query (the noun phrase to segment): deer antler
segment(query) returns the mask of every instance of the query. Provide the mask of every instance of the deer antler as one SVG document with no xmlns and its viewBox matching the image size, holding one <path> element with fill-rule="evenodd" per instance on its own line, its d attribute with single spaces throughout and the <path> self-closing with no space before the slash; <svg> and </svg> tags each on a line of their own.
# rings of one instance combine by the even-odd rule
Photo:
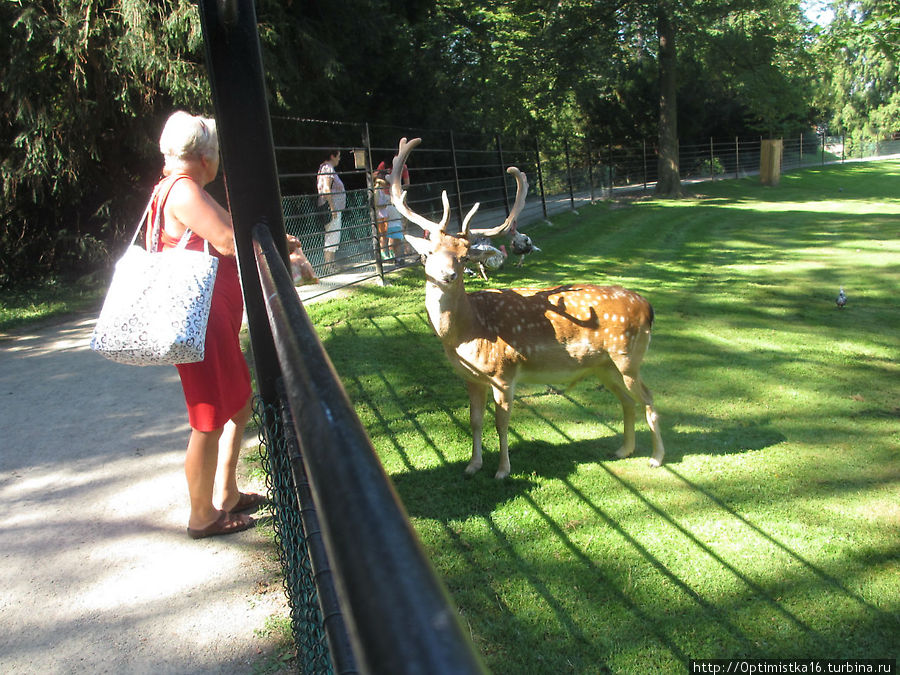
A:
<svg viewBox="0 0 900 675">
<path fill-rule="evenodd" d="M 514 224 L 518 216 L 524 207 L 529 185 L 525 173 L 514 167 L 508 167 L 507 172 L 514 175 L 517 183 L 517 192 L 513 207 L 505 221 L 500 225 L 493 228 L 487 229 L 468 230 L 468 224 L 478 207 L 477 203 L 466 218 L 463 224 L 462 233 L 471 240 L 476 236 L 493 237 L 507 233 Z"/>
<path fill-rule="evenodd" d="M 390 182 L 391 199 L 394 206 L 402 216 L 426 230 L 432 232 L 444 232 L 449 221 L 450 213 L 449 201 L 446 191 L 442 192 L 443 215 L 439 223 L 434 222 L 412 211 L 406 203 L 407 192 L 401 188 L 401 180 L 403 167 L 410 152 L 421 142 L 421 138 L 412 139 L 408 142 L 406 138 L 402 138 L 399 143 L 398 153 L 393 160 Z"/>
</svg>

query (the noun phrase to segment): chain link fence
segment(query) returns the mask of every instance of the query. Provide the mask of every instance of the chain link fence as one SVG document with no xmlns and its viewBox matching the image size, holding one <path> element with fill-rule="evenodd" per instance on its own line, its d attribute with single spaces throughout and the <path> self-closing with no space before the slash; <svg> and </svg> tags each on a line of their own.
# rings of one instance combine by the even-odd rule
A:
<svg viewBox="0 0 900 675">
<path fill-rule="evenodd" d="M 390 167 L 399 137 L 423 137 L 409 170 L 409 206 L 431 220 L 440 220 L 442 191 L 448 192 L 451 212 L 449 230 L 458 229 L 467 211 L 478 201 L 481 207 L 472 225 L 485 228 L 503 221 L 515 196 L 515 182 L 504 172 L 508 166 L 517 166 L 529 176 L 530 194 L 518 223 L 519 228 L 599 200 L 655 189 L 658 155 L 653 142 L 601 144 L 584 138 L 569 137 L 542 139 L 523 137 L 511 142 L 501 138 L 456 134 L 452 131 L 330 122 L 275 116 L 273 121 L 286 232 L 298 237 L 323 286 L 306 290 L 305 299 L 360 281 L 379 277 L 383 283 L 385 273 L 416 258 L 407 246 L 397 262 L 390 251 L 380 251 L 373 200 L 373 173 L 379 166 Z M 680 175 L 684 183 L 752 176 L 760 172 L 762 137 L 734 138 L 679 144 Z M 783 140 L 782 171 L 900 153 L 900 139 L 862 141 L 812 132 Z M 324 256 L 325 227 L 332 215 L 326 207 L 317 207 L 316 169 L 332 149 L 342 150 L 342 161 L 336 169 L 347 187 L 347 205 L 342 214 L 339 245 L 333 262 Z M 404 232 L 421 236 L 421 229 L 404 220 Z"/>
</svg>

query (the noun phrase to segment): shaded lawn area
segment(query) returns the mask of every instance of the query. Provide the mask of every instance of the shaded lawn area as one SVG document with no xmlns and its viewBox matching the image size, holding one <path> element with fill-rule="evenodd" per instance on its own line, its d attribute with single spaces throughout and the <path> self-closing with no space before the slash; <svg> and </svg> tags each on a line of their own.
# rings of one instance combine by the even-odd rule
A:
<svg viewBox="0 0 900 675">
<path fill-rule="evenodd" d="M 520 387 L 510 429 L 512 475 L 502 484 L 492 478 L 499 457 L 492 419 L 485 420 L 485 466 L 473 480 L 462 477 L 471 450 L 465 387 L 452 372 L 424 314 L 422 268 L 406 270 L 391 288 L 362 288 L 353 296 L 307 308 L 438 572 L 447 585 L 488 667 L 495 673 L 684 672 L 688 659 L 728 657 L 897 658 L 900 641 L 900 432 L 900 273 L 900 162 L 882 162 L 815 169 L 784 175 L 778 188 L 765 188 L 751 179 L 702 185 L 689 199 L 597 205 L 527 230 L 542 248 L 523 268 L 507 267 L 487 283 L 469 279 L 467 287 L 547 286 L 570 281 L 622 284 L 649 297 L 656 312 L 653 341 L 642 371 L 661 416 L 667 455 L 663 468 L 649 469 L 650 432 L 639 416 L 637 453 L 625 461 L 610 458 L 620 443 L 621 412 L 613 395 L 587 381 L 566 392 L 540 386 Z M 845 310 L 837 310 L 834 300 L 842 284 L 850 300 Z"/>
</svg>

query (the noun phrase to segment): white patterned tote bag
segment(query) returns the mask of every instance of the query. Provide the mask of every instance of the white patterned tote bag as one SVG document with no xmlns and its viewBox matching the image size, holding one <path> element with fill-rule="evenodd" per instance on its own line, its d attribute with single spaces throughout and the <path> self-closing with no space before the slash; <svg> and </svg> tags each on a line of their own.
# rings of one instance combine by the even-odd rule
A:
<svg viewBox="0 0 900 675">
<path fill-rule="evenodd" d="M 149 203 L 128 249 L 117 263 L 111 284 L 91 339 L 91 349 L 116 362 L 140 366 L 182 364 L 202 361 L 205 356 L 205 338 L 218 262 L 217 258 L 209 254 L 206 241 L 204 252 L 185 249 L 192 232 L 188 229 L 175 248 L 157 253 L 160 229 L 159 215 L 162 211 L 162 203 L 157 210 L 157 220 L 153 223 L 151 252 L 134 243 L 150 211 Z"/>
</svg>

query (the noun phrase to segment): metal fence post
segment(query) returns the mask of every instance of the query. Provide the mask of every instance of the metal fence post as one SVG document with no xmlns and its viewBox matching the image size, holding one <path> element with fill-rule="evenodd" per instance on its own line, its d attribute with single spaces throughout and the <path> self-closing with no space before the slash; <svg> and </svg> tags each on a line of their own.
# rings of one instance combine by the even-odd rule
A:
<svg viewBox="0 0 900 675">
<path fill-rule="evenodd" d="M 821 151 L 821 162 L 822 166 L 825 166 L 825 135 L 823 132 L 822 136 Z"/>
<path fill-rule="evenodd" d="M 799 140 L 799 155 L 798 164 L 801 169 L 803 165 L 802 152 L 803 154 L 803 135 L 801 132 Z"/>
<path fill-rule="evenodd" d="M 710 137 L 710 176 L 712 181 L 716 180 L 715 179 L 714 160 L 714 146 L 713 137 Z"/>
<path fill-rule="evenodd" d="M 543 182 L 539 143 L 536 136 L 535 141 L 536 165 L 542 205 L 544 219 L 548 221 L 548 215 Z"/>
<path fill-rule="evenodd" d="M 613 189 L 613 170 L 612 157 L 611 138 L 608 139 L 607 156 L 608 161 L 607 166 L 607 172 L 609 183 L 609 198 L 612 199 Z"/>
<path fill-rule="evenodd" d="M 590 190 L 590 196 L 591 204 L 593 204 L 595 200 L 593 168 L 593 154 L 589 135 L 586 139 L 588 163 L 588 167 Z"/>
<path fill-rule="evenodd" d="M 233 221 L 235 242 L 248 319 L 258 390 L 263 401 L 269 405 L 277 400 L 276 381 L 280 372 L 256 267 L 251 231 L 256 224 L 263 224 L 271 233 L 279 254 L 288 267 L 289 262 L 271 125 L 267 103 L 254 3 L 201 0 L 199 6 L 210 85 L 217 123 L 228 202 Z"/>
<path fill-rule="evenodd" d="M 573 187 L 571 167 L 570 158 L 568 137 L 567 134 L 564 138 L 564 145 L 566 164 L 568 185 L 570 197 L 570 204 L 572 209 L 575 210 L 574 194 Z"/>
<path fill-rule="evenodd" d="M 739 156 L 739 138 L 737 135 L 735 138 L 735 178 L 739 179 L 740 175 Z"/>
<path fill-rule="evenodd" d="M 503 189 L 505 210 L 507 215 L 510 213 L 510 204 L 508 186 L 507 187 L 505 165 L 500 135 L 496 134 L 496 142 L 500 172 L 501 182 Z"/>
<path fill-rule="evenodd" d="M 643 191 L 646 192 L 647 190 L 648 175 L 647 166 L 647 154 L 646 139 L 642 139 L 642 154 L 643 176 Z"/>
<path fill-rule="evenodd" d="M 460 183 L 459 180 L 458 166 L 455 147 L 453 130 L 451 129 L 449 133 L 452 161 L 452 165 L 456 192 L 457 204 L 457 217 L 460 232 L 462 230 L 463 216 L 463 212 Z"/>
<path fill-rule="evenodd" d="M 367 164 L 366 171 L 367 175 L 366 180 L 371 191 L 369 197 L 372 228 L 371 227 L 373 246 L 374 260 L 376 268 L 376 272 L 382 285 L 384 286 L 385 280 L 378 227 L 377 209 L 375 203 L 375 190 L 379 188 L 374 187 L 374 176 L 372 171 L 374 167 L 370 137 L 370 131 L 368 122 L 366 122 L 364 129 L 364 144 L 366 151 Z"/>
</svg>

